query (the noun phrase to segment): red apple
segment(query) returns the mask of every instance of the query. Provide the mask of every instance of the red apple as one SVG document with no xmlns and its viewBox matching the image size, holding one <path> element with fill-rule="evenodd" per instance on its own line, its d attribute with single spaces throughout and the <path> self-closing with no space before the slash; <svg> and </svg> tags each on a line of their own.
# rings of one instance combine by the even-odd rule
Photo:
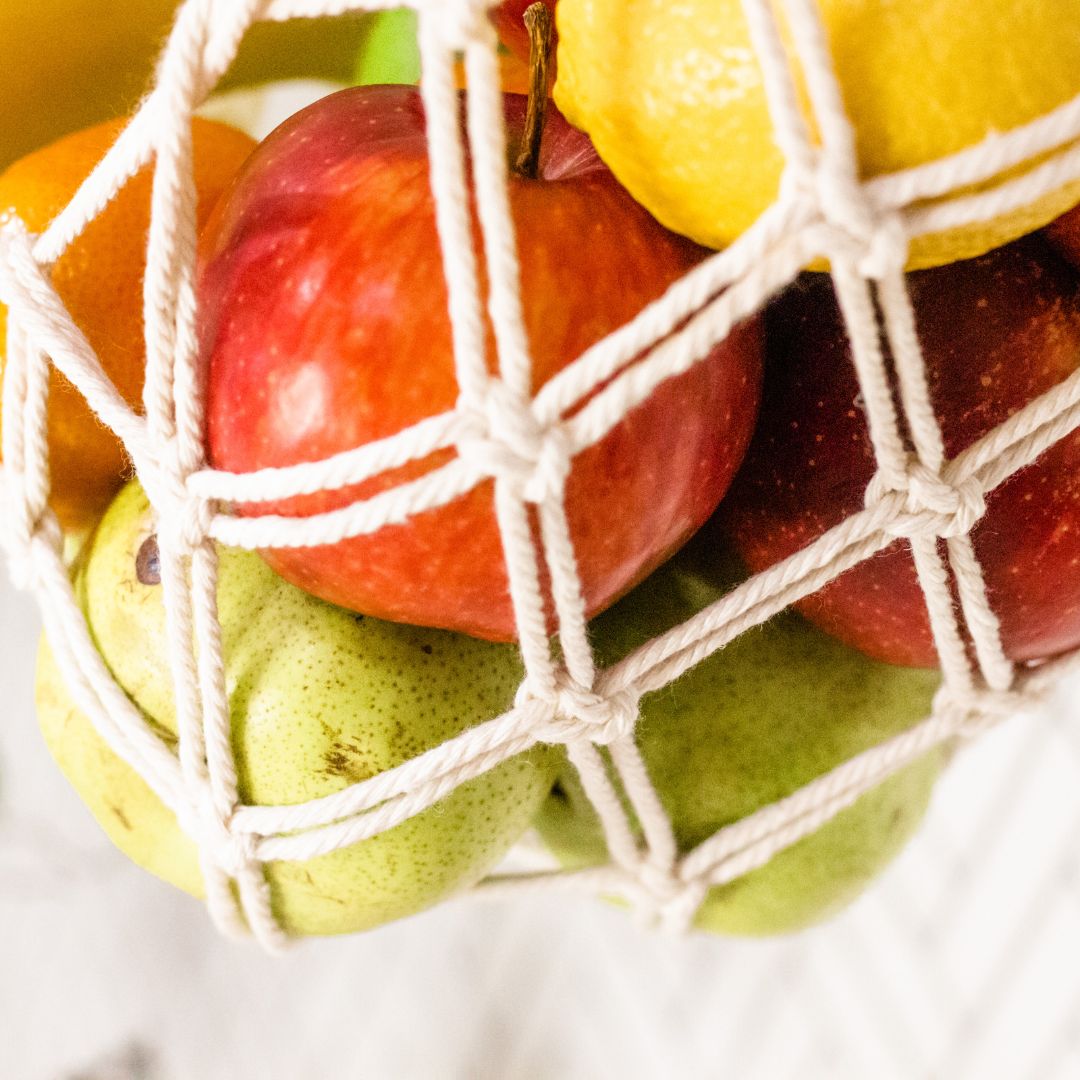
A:
<svg viewBox="0 0 1080 1080">
<path fill-rule="evenodd" d="M 1060 217 L 1050 224 L 1045 230 L 1049 238 L 1063 255 L 1075 266 L 1080 268 L 1080 205 Z"/>
<path fill-rule="evenodd" d="M 766 324 L 766 375 L 761 424 L 721 515 L 752 570 L 759 571 L 799 550 L 863 506 L 864 492 L 875 468 L 845 332 L 828 276 L 807 275 L 769 308 Z M 1080 289 L 1076 277 L 1038 235 L 976 259 L 908 275 L 934 403 L 941 423 L 948 456 L 953 456 L 1080 367 Z M 1000 619 L 1005 651 L 1016 661 L 1046 657 L 1080 645 L 1080 434 L 1074 432 L 988 496 L 986 514 L 972 532 L 974 547 L 984 569 L 991 604 Z M 803 612 L 824 629 L 875 658 L 901 664 L 930 667 L 937 662 L 927 614 L 907 542 L 899 540 L 882 553 L 852 569 L 800 605 Z"/>
<path fill-rule="evenodd" d="M 256 150 L 202 236 L 200 278 L 202 356 L 208 373 L 207 423 L 210 458 L 216 467 L 239 472 L 317 460 L 395 433 L 457 403 L 449 317 L 430 186 L 423 110 L 418 92 L 410 87 L 365 87 L 330 96 L 290 119 Z M 759 321 L 751 320 L 684 375 L 667 381 L 597 444 L 575 457 L 567 485 L 567 513 L 589 612 L 602 610 L 668 557 L 708 518 L 727 488 L 753 431 L 760 389 Z M 552 110 L 544 133 L 537 180 L 514 175 L 509 194 L 518 237 L 525 319 L 533 354 L 535 391 L 592 344 L 629 320 L 702 257 L 703 250 L 661 228 L 617 183 L 583 136 Z M 332 602 L 379 617 L 464 631 L 492 639 L 511 639 L 516 633 L 490 480 L 457 501 L 377 533 L 318 548 L 266 551 L 266 558 L 285 578 Z M 235 508 L 241 514 L 271 512 L 298 517 L 336 508 L 423 474 L 450 459 L 447 451 L 345 491 Z M 522 131 L 526 99 L 506 95 L 505 112 L 512 143 Z M 489 367 L 494 370 L 494 345 L 488 332 Z"/>
<path fill-rule="evenodd" d="M 524 22 L 524 12 L 537 0 L 506 0 L 491 10 L 490 16 L 498 31 L 501 41 L 517 56 L 523 60 L 528 60 L 530 52 L 530 38 Z M 557 0 L 542 0 L 554 15 Z M 554 72 L 555 46 L 558 37 L 552 36 L 552 72 Z"/>
</svg>

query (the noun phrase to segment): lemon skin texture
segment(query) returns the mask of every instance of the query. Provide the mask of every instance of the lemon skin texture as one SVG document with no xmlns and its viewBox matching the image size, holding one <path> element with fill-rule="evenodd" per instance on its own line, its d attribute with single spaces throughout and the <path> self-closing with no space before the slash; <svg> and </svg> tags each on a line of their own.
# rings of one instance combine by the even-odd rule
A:
<svg viewBox="0 0 1080 1080">
<path fill-rule="evenodd" d="M 522 673 L 517 648 L 353 615 L 316 600 L 277 577 L 255 554 L 222 548 L 218 594 L 235 758 L 242 802 L 290 805 L 329 794 L 401 763 L 510 707 Z M 273 911 L 284 928 L 293 935 L 336 934 L 366 929 L 422 910 L 479 879 L 523 833 L 553 784 L 555 753 L 542 749 L 512 759 L 458 788 L 433 807 L 377 836 L 309 861 L 266 863 Z M 168 667 L 162 587 L 142 585 L 135 573 L 136 554 L 154 528 L 145 495 L 134 482 L 119 495 L 93 538 L 77 579 L 78 593 L 97 645 L 121 686 L 168 741 L 175 739 L 176 717 Z M 114 843 L 137 864 L 197 897 L 203 892 L 195 845 L 138 775 L 112 752 L 72 701 L 45 644 L 38 665 L 37 698 L 40 727 L 56 761 Z"/>
<path fill-rule="evenodd" d="M 739 0 L 560 0 L 557 10 L 559 51 L 555 100 L 571 122 L 586 131 L 615 175 L 663 224 L 708 246 L 722 249 L 745 231 L 776 198 L 784 160 L 775 142 L 760 69 Z M 1062 4 L 1006 0 L 822 0 L 820 5 L 846 110 L 852 122 L 861 176 L 868 178 L 933 161 L 1036 118 L 1080 94 L 1080 14 L 1067 15 Z M 909 268 L 931 266 L 975 256 L 1044 225 L 1080 200 L 1080 183 L 1071 183 L 1029 205 L 992 220 L 914 239 L 909 255 Z"/>
</svg>

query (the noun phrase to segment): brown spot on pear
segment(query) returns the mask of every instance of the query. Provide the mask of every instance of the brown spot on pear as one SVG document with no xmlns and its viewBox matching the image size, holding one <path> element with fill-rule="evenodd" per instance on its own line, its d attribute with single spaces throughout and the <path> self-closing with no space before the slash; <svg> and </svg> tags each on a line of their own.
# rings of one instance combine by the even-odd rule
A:
<svg viewBox="0 0 1080 1080">
<path fill-rule="evenodd" d="M 311 597 L 275 575 L 257 554 L 222 548 L 218 595 L 234 751 L 242 801 L 257 804 L 293 804 L 325 796 L 409 759 L 510 708 L 523 673 L 517 649 L 444 632 L 356 617 Z M 478 880 L 522 834 L 550 789 L 556 764 L 553 752 L 543 749 L 516 757 L 456 789 L 435 806 L 379 836 L 304 862 L 267 864 L 274 912 L 293 934 L 334 934 L 364 929 L 417 912 Z M 140 583 L 137 554 L 154 527 L 142 488 L 133 483 L 118 496 L 96 533 L 78 581 L 79 593 L 96 643 L 121 686 L 163 732 L 176 733 L 175 707 L 168 664 L 162 587 Z M 116 844 L 139 864 L 191 893 L 201 892 L 194 846 L 139 778 L 104 746 L 87 719 L 73 707 L 44 648 L 38 690 L 43 729 L 58 762 Z M 108 805 L 120 806 L 133 829 L 122 831 Z"/>
<path fill-rule="evenodd" d="M 783 613 L 711 655 L 667 687 L 644 697 L 637 736 L 649 773 L 672 820 L 680 850 L 688 851 L 719 829 L 792 792 L 856 754 L 913 726 L 928 714 L 940 677 L 936 672 L 901 668 L 874 661 L 830 638 L 794 614 Z M 930 752 L 866 794 L 831 821 L 744 877 L 710 891 L 695 921 L 700 928 L 723 933 L 762 935 L 793 931 L 827 918 L 857 897 L 903 847 L 922 818 L 946 753 L 940 749 Z M 735 579 L 705 576 L 693 549 L 680 555 L 592 624 L 593 639 L 604 660 L 610 663 L 720 598 Z M 568 866 L 586 866 L 607 860 L 601 829 L 573 768 L 566 764 L 560 775 L 560 792 L 548 799 L 536 824 L 549 847 Z"/>
</svg>

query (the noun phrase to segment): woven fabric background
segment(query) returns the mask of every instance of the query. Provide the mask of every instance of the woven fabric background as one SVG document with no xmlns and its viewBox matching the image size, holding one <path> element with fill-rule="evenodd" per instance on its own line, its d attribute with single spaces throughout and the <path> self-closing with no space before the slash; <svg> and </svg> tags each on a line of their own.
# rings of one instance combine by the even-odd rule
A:
<svg viewBox="0 0 1080 1080">
<path fill-rule="evenodd" d="M 111 847 L 49 759 L 35 728 L 31 678 L 38 626 L 33 605 L 3 583 L 0 598 L 0 1078 L 17 1080 L 649 1080 L 738 1077 L 742 1080 L 1067 1078 L 1080 1075 L 1080 884 L 1076 836 L 1080 834 L 1080 686 L 1066 687 L 1047 715 L 1015 718 L 963 751 L 941 783 L 922 833 L 872 892 L 831 924 L 795 938 L 765 942 L 644 936 L 623 913 L 581 896 L 524 897 L 512 902 L 460 902 L 362 937 L 312 942 L 279 961 L 220 939 L 200 905 L 136 869 Z"/>
</svg>

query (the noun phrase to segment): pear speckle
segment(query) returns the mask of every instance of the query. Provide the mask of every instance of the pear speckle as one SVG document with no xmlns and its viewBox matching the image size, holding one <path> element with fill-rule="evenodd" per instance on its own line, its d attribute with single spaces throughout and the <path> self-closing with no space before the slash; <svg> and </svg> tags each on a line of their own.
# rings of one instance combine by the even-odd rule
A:
<svg viewBox="0 0 1080 1080">
<path fill-rule="evenodd" d="M 507 710 L 523 674 L 517 648 L 353 615 L 316 600 L 277 577 L 256 554 L 222 549 L 218 599 L 229 699 L 231 731 L 241 801 L 285 806 L 319 798 L 392 768 Z M 335 934 L 363 929 L 416 912 L 478 880 L 524 831 L 551 786 L 554 764 L 551 752 L 543 749 L 511 760 L 460 787 L 426 811 L 373 838 L 304 862 L 267 864 L 274 911 L 287 930 L 297 934 Z M 162 589 L 146 581 L 150 559 L 137 559 L 150 515 L 143 491 L 133 483 L 116 500 L 94 538 L 79 586 L 93 636 L 119 684 L 151 720 L 170 736 L 176 733 L 176 717 L 167 653 Z M 116 844 L 139 863 L 196 895 L 202 890 L 194 846 L 137 775 L 109 751 L 88 721 L 72 708 L 49 657 L 39 673 L 39 716 L 53 754 Z"/>
</svg>

